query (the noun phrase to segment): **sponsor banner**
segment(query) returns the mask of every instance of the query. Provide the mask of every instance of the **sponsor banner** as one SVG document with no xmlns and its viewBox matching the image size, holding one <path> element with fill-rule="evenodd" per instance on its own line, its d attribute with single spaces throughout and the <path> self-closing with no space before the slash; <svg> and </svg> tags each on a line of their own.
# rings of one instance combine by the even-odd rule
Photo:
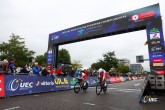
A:
<svg viewBox="0 0 165 110">
<path fill-rule="evenodd" d="M 162 63 L 153 63 L 153 66 L 164 66 L 164 64 Z"/>
<path fill-rule="evenodd" d="M 88 85 L 91 86 L 95 86 L 97 82 L 98 78 L 96 77 L 88 77 L 87 80 Z"/>
<path fill-rule="evenodd" d="M 20 75 L 6 75 L 5 78 L 5 90 L 6 96 L 11 96 L 23 94 L 27 94 L 43 92 L 55 91 L 62 90 L 70 89 L 70 85 L 69 81 L 70 77 L 69 78 L 67 77 L 59 77 L 54 79 L 53 77 L 49 76 L 36 76 Z"/>
<path fill-rule="evenodd" d="M 34 80 L 35 76 L 21 75 L 5 75 L 4 80 L 5 78 L 5 95 L 7 96 L 11 96 L 23 94 L 30 94 L 34 92 L 36 92 L 35 89 L 35 84 Z"/>
<path fill-rule="evenodd" d="M 128 77 L 129 82 L 131 80 L 133 79 L 130 77 Z"/>
<path fill-rule="evenodd" d="M 163 62 L 163 58 L 155 58 L 151 60 L 153 61 L 151 62 L 156 63 L 162 63 Z"/>
<path fill-rule="evenodd" d="M 34 81 L 34 83 L 35 91 L 32 92 L 41 92 L 54 91 L 56 90 L 55 85 L 55 81 L 54 83 L 53 77 L 38 76 L 37 75 Z"/>
<path fill-rule="evenodd" d="M 121 82 L 124 82 L 124 80 L 122 76 L 118 77 L 120 78 Z"/>
<path fill-rule="evenodd" d="M 70 85 L 69 81 L 71 77 L 67 77 L 69 76 L 65 77 L 59 77 L 54 79 L 55 85 L 55 90 L 66 90 L 71 88 Z"/>
<path fill-rule="evenodd" d="M 116 78 L 116 82 L 121 82 L 120 78 L 118 76 L 114 77 Z"/>
<path fill-rule="evenodd" d="M 29 94 L 43 92 L 56 91 L 61 90 L 65 90 L 72 89 L 77 81 L 78 81 L 77 79 L 69 76 L 63 77 L 65 76 L 59 76 L 56 78 L 54 78 L 50 76 L 38 76 L 20 75 L 7 75 L 4 77 L 5 81 L 5 89 L 4 86 L 3 81 L 3 77 L 0 76 L 0 88 L 2 88 L 0 92 L 0 96 L 4 96 L 4 89 L 5 91 L 5 95 L 8 96 L 12 96 L 24 94 Z M 89 77 L 88 76 L 87 81 L 90 87 L 91 86 L 95 86 L 97 81 L 97 77 Z"/>
<path fill-rule="evenodd" d="M 160 18 L 159 5 L 160 4 L 156 4 L 151 6 L 150 6 L 139 9 L 124 13 L 114 16 L 109 17 L 91 22 L 74 27 L 73 27 L 63 30 L 49 34 L 49 41 L 54 43 L 55 44 L 64 44 L 81 40 L 91 39 L 104 34 L 109 34 L 109 33 L 121 31 L 129 29 L 142 27 L 148 25 L 149 25 L 153 22 L 149 22 L 152 20 L 157 20 L 157 18 Z M 150 36 L 153 38 L 159 37 L 159 32 L 156 36 L 154 32 L 154 34 Z"/>
<path fill-rule="evenodd" d="M 111 78 L 110 76 L 110 83 L 116 83 L 121 82 L 120 77 L 116 76 L 112 76 Z"/>
<path fill-rule="evenodd" d="M 123 77 L 124 81 L 128 81 L 128 78 L 127 77 Z"/>
<path fill-rule="evenodd" d="M 78 81 L 77 78 L 71 77 L 69 81 L 71 89 L 72 88 L 74 88 L 75 83 Z"/>
<path fill-rule="evenodd" d="M 109 78 L 110 80 L 110 82 L 111 84 L 116 83 L 116 78 L 113 76 Z"/>
<path fill-rule="evenodd" d="M 159 70 L 161 71 L 155 71 L 159 74 L 163 74 L 161 75 L 165 74 L 165 71 L 163 70 Z"/>
<path fill-rule="evenodd" d="M 5 96 L 4 85 L 4 75 L 0 75 L 0 97 L 4 97 Z"/>
</svg>

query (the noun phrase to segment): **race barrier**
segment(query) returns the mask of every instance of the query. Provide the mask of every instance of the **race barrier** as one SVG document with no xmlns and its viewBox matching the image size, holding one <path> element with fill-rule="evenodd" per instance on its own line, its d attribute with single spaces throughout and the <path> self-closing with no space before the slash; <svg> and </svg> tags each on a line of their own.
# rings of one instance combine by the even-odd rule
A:
<svg viewBox="0 0 165 110">
<path fill-rule="evenodd" d="M 59 76 L 56 78 L 51 77 L 53 76 L 39 76 L 21 75 L 0 75 L 0 97 L 13 96 L 17 95 L 30 94 L 43 92 L 47 92 L 65 90 L 69 90 L 74 88 L 74 84 L 78 81 L 77 80 L 75 77 L 67 76 Z M 129 81 L 129 79 L 128 77 L 116 76 L 112 76 L 108 78 L 107 77 L 106 82 L 109 84 L 117 83 L 127 81 Z M 88 85 L 91 86 L 95 86 L 98 80 L 99 79 L 95 76 L 89 76 L 87 79 Z"/>
</svg>

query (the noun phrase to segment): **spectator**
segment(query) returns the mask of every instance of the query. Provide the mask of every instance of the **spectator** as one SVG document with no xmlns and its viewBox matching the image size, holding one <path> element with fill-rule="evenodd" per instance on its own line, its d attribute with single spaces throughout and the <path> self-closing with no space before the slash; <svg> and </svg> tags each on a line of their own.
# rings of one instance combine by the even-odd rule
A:
<svg viewBox="0 0 165 110">
<path fill-rule="evenodd" d="M 2 64 L 2 73 L 7 74 L 9 69 L 8 66 L 9 64 L 7 60 L 4 60 Z"/>
<path fill-rule="evenodd" d="M 75 69 L 73 68 L 71 69 L 69 74 L 73 77 L 74 77 L 75 71 Z"/>
<path fill-rule="evenodd" d="M 46 67 L 42 70 L 41 74 L 44 76 L 46 76 L 50 74 L 48 71 L 48 67 Z"/>
<path fill-rule="evenodd" d="M 54 69 L 50 72 L 50 74 L 53 78 L 57 78 L 56 73 L 57 69 L 56 68 L 52 68 Z"/>
<path fill-rule="evenodd" d="M 57 69 L 56 70 L 56 75 L 60 75 L 64 74 L 61 69 L 61 68 Z"/>
<path fill-rule="evenodd" d="M 23 67 L 23 69 L 21 69 L 21 73 L 29 73 L 28 68 L 27 70 L 28 67 L 26 63 Z"/>
<path fill-rule="evenodd" d="M 77 78 L 80 72 L 80 69 L 77 69 L 75 73 L 75 75 Z"/>
<path fill-rule="evenodd" d="M 14 66 L 15 58 L 11 58 L 9 61 L 9 66 L 11 73 L 16 73 L 16 67 Z"/>
<path fill-rule="evenodd" d="M 35 75 L 39 75 L 39 73 L 41 70 L 38 64 L 38 62 L 35 62 L 33 69 L 33 74 Z"/>
</svg>

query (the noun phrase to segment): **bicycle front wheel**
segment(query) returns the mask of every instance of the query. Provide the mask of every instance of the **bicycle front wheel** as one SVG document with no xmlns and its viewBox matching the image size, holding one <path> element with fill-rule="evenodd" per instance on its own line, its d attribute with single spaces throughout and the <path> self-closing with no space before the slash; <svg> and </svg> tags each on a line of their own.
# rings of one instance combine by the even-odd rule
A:
<svg viewBox="0 0 165 110">
<path fill-rule="evenodd" d="M 100 82 L 98 82 L 96 86 L 96 94 L 99 95 L 101 93 L 102 89 Z"/>
<path fill-rule="evenodd" d="M 81 90 L 80 82 L 76 82 L 74 86 L 74 92 L 77 93 Z"/>
</svg>

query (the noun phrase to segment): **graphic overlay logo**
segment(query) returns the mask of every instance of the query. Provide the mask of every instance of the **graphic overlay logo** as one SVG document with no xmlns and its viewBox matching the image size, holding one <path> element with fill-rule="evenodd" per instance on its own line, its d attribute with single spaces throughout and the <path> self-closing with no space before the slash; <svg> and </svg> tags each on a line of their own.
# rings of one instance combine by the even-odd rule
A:
<svg viewBox="0 0 165 110">
<path fill-rule="evenodd" d="M 151 103 L 159 101 L 158 100 L 158 98 L 153 98 L 150 96 L 145 96 L 142 98 L 142 102 L 145 103 Z"/>
<path fill-rule="evenodd" d="M 152 28 L 154 29 L 150 30 L 150 39 L 160 39 L 160 33 L 158 29 L 156 28 Z"/>
</svg>

